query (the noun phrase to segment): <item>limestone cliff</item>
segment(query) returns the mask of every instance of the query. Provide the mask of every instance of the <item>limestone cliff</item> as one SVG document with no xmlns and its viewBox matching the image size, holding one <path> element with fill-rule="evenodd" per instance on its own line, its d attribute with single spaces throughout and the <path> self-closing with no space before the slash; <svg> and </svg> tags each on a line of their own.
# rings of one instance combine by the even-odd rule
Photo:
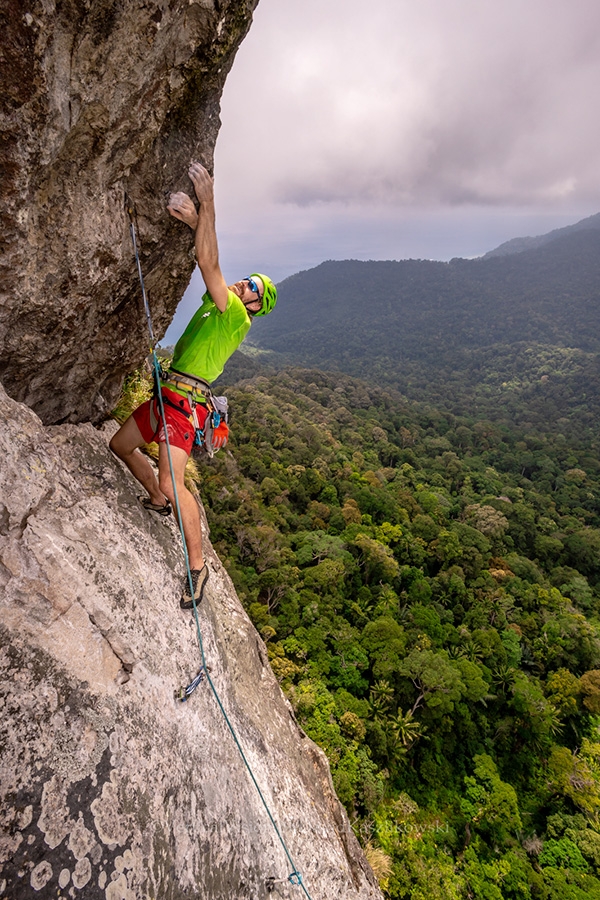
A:
<svg viewBox="0 0 600 900">
<path fill-rule="evenodd" d="M 268 896 L 268 879 L 276 879 L 273 897 L 303 898 L 302 889 L 286 883 L 290 868 L 207 683 L 201 685 L 185 705 L 174 701 L 174 690 L 187 683 L 199 668 L 199 654 L 191 614 L 179 611 L 177 599 L 183 564 L 174 523 L 151 516 L 137 501 L 134 481 L 107 450 L 107 434 L 89 424 L 45 427 L 30 409 L 13 401 L 0 389 L 2 484 L 0 497 L 1 687 L 0 898 L 83 897 L 87 900 L 176 900 L 200 897 L 204 900 L 259 900 Z M 265 658 L 264 646 L 239 603 L 227 574 L 208 545 L 209 587 L 199 615 L 212 676 L 271 809 L 314 900 L 374 900 L 381 896 L 333 790 L 325 755 L 301 732 Z"/>
<path fill-rule="evenodd" d="M 210 167 L 219 124 L 219 101 L 224 81 L 258 0 L 4 0 L 0 9 L 0 235 L 0 379 L 11 396 L 33 407 L 46 423 L 100 421 L 113 404 L 124 374 L 138 366 L 147 351 L 147 338 L 124 206 L 126 190 L 136 203 L 146 278 L 157 336 L 164 334 L 193 269 L 189 229 L 167 215 L 164 201 L 171 190 L 192 190 L 185 174 L 192 157 Z"/>
</svg>

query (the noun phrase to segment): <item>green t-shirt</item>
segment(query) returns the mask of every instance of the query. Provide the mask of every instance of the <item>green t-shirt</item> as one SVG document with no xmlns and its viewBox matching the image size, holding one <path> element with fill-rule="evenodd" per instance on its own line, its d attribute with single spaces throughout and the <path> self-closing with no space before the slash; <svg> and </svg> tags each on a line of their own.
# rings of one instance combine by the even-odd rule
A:
<svg viewBox="0 0 600 900">
<path fill-rule="evenodd" d="M 216 380 L 223 370 L 226 362 L 243 341 L 251 325 L 251 319 L 243 303 L 232 291 L 228 291 L 227 307 L 223 313 L 219 312 L 208 292 L 203 295 L 202 304 L 196 312 L 175 347 L 172 366 L 177 371 L 195 376 L 211 383 Z"/>
</svg>

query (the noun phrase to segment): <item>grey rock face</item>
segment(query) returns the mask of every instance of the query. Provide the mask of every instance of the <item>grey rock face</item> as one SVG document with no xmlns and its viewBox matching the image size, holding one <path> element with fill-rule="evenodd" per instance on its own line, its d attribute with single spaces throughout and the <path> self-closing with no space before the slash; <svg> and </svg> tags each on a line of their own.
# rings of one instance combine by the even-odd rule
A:
<svg viewBox="0 0 600 900">
<path fill-rule="evenodd" d="M 125 210 L 125 192 L 135 201 L 148 292 L 151 298 L 156 337 L 162 336 L 188 283 L 194 263 L 190 229 L 170 218 L 165 209 L 168 192 L 192 189 L 185 174 L 192 157 L 210 167 L 219 124 L 219 99 L 237 47 L 247 31 L 258 0 L 46 0 L 5 0 L 0 11 L 0 178 L 0 230 L 3 238 L 0 265 L 0 378 L 10 395 L 34 408 L 46 423 L 98 421 L 112 408 L 123 376 L 138 366 L 147 351 L 148 340 Z"/>
<path fill-rule="evenodd" d="M 34 412 L 10 399 L 0 388 L 0 458 L 3 462 L 0 495 L 0 747 L 0 898 L 63 897 L 109 900 L 202 898 L 206 900 L 304 896 L 301 889 L 285 882 L 291 870 L 206 681 L 183 705 L 172 694 L 195 675 L 201 662 L 192 617 L 178 609 L 178 586 L 184 567 L 174 523 L 148 514 L 136 500 L 136 485 L 107 449 L 108 435 L 89 424 L 44 427 Z M 210 579 L 199 617 L 211 675 L 277 823 L 313 900 L 374 900 L 381 896 L 333 790 L 324 754 L 300 731 L 269 667 L 262 643 L 243 610 L 225 572 L 207 543 Z M 267 893 L 267 879 L 276 878 L 274 893 Z"/>
</svg>

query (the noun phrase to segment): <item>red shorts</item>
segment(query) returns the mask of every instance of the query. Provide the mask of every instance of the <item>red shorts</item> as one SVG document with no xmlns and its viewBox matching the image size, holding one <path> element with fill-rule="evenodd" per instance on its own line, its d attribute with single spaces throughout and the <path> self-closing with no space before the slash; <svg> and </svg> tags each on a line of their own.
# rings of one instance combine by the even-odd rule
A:
<svg viewBox="0 0 600 900">
<path fill-rule="evenodd" d="M 183 449 L 189 455 L 192 449 L 195 435 L 195 431 L 188 400 L 176 392 L 163 387 L 162 392 L 169 445 Z M 140 406 L 132 414 L 145 442 L 165 442 L 165 434 L 160 414 L 160 409 L 157 398 L 153 398 Z M 205 406 L 197 405 L 196 410 L 199 427 L 203 428 L 208 412 Z M 178 408 L 174 408 L 171 403 L 175 404 Z M 171 402 L 166 404 L 165 399 Z"/>
</svg>

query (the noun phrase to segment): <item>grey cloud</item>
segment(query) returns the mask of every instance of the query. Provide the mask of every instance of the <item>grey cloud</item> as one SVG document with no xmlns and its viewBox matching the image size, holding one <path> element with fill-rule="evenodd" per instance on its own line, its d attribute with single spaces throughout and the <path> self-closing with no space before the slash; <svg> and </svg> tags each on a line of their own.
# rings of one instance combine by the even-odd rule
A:
<svg viewBox="0 0 600 900">
<path fill-rule="evenodd" d="M 585 0 L 506 0 L 501 4 L 476 0 L 376 0 L 368 6 L 358 0 L 331 0 L 326 4 L 312 0 L 261 0 L 253 27 L 230 76 L 223 107 L 224 125 L 219 149 L 239 133 L 239 120 L 251 116 L 266 124 L 267 140 L 252 147 L 245 143 L 222 150 L 222 171 L 234 185 L 244 164 L 251 166 L 254 189 L 271 202 L 304 205 L 345 202 L 405 204 L 553 204 L 568 198 L 600 197 L 600 184 L 596 164 L 600 119 L 595 108 L 600 72 L 600 6 Z M 257 65 L 258 47 L 268 48 Z"/>
</svg>

